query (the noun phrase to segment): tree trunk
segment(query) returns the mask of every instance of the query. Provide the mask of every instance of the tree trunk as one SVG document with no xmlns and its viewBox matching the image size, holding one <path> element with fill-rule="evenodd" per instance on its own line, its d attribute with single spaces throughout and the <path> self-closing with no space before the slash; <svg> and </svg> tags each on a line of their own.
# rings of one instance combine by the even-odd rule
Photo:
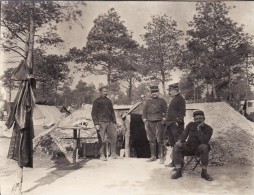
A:
<svg viewBox="0 0 254 195">
<path fill-rule="evenodd" d="M 217 95 L 215 87 L 215 82 L 213 79 L 212 84 L 212 91 L 213 97 L 213 101 L 216 100 L 217 100 Z"/>
<path fill-rule="evenodd" d="M 29 27 L 29 31 L 27 35 L 27 38 L 25 48 L 27 65 L 29 69 L 29 73 L 32 74 L 33 74 L 33 58 L 34 40 L 34 35 L 35 31 L 34 22 L 34 1 L 32 0 L 30 3 L 30 18 L 29 23 L 30 21 Z M 17 182 L 14 184 L 13 189 L 13 190 L 17 191 L 15 193 L 21 194 L 22 193 L 23 175 L 23 167 L 18 167 L 17 172 Z"/>
<path fill-rule="evenodd" d="M 27 63 L 30 70 L 30 74 L 33 74 L 33 57 L 34 41 L 34 35 L 35 31 L 34 26 L 34 3 L 33 0 L 31 4 L 30 15 L 30 19 L 29 36 L 28 46 Z"/>
<path fill-rule="evenodd" d="M 133 81 L 132 77 L 130 77 L 129 82 L 129 87 L 128 94 L 129 104 L 131 104 L 132 100 L 132 79 Z"/>
<path fill-rule="evenodd" d="M 229 70 L 229 79 L 228 83 L 229 82 L 228 87 L 229 93 L 228 95 L 229 99 L 229 103 L 232 99 L 232 95 L 231 82 L 231 70 Z"/>
<path fill-rule="evenodd" d="M 163 94 L 166 95 L 165 81 L 166 79 L 165 78 L 165 74 L 162 70 L 161 73 L 162 79 L 161 83 L 162 81 Z"/>
<path fill-rule="evenodd" d="M 22 190 L 23 176 L 23 167 L 17 166 L 16 171 L 16 177 L 17 175 L 15 182 L 15 183 L 12 188 L 11 193 L 11 194 L 16 195 L 20 195 L 22 194 Z"/>
<path fill-rule="evenodd" d="M 111 75 L 111 69 L 109 65 L 108 68 L 107 80 L 108 90 L 110 94 L 110 90 L 111 86 L 110 88 L 111 81 L 111 77 L 110 79 Z"/>
<path fill-rule="evenodd" d="M 246 71 L 245 69 L 246 75 L 246 84 L 245 89 L 246 87 L 245 92 L 245 100 L 248 100 L 248 91 L 249 81 L 248 66 L 248 55 L 246 58 Z"/>
<path fill-rule="evenodd" d="M 194 86 L 194 95 L 193 93 L 194 97 L 193 95 L 194 104 L 196 101 L 196 90 L 195 81 L 193 82 Z"/>
<path fill-rule="evenodd" d="M 57 63 L 57 69 L 56 82 L 55 90 L 56 90 L 54 104 L 57 105 L 57 96 L 58 90 L 59 76 L 59 66 Z"/>
</svg>

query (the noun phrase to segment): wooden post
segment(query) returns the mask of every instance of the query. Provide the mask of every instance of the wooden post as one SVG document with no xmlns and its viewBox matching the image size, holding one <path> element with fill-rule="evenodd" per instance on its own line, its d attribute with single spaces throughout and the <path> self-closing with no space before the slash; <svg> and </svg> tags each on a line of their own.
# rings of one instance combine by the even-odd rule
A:
<svg viewBox="0 0 254 195">
<path fill-rule="evenodd" d="M 18 164 L 16 171 L 16 181 L 12 188 L 11 194 L 14 195 L 20 195 L 22 194 L 22 190 L 23 176 L 23 167 L 20 167 Z"/>
<path fill-rule="evenodd" d="M 27 32 L 25 48 L 25 52 L 27 64 L 29 69 L 29 73 L 32 74 L 33 72 L 33 58 L 34 40 L 35 27 L 34 14 L 34 2 L 35 1 L 31 0 L 30 4 L 30 8 L 29 19 L 30 17 L 29 26 L 29 31 Z M 17 171 L 17 183 L 15 183 L 12 189 L 12 194 L 16 194 L 20 195 L 22 193 L 23 175 L 23 167 L 18 166 Z"/>
<path fill-rule="evenodd" d="M 77 133 L 77 129 L 73 129 L 73 163 L 76 163 L 77 161 L 77 157 L 78 153 L 77 155 L 78 149 L 78 140 Z"/>
<path fill-rule="evenodd" d="M 130 115 L 127 115 L 125 121 L 126 132 L 125 133 L 125 157 L 129 158 L 130 156 L 130 147 L 129 143 L 130 137 Z"/>
</svg>

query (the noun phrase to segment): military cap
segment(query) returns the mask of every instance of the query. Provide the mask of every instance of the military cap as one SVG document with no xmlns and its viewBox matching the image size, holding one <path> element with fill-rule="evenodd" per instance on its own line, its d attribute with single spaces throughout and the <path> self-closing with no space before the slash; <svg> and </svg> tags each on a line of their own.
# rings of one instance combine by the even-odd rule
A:
<svg viewBox="0 0 254 195">
<path fill-rule="evenodd" d="M 179 87 L 178 83 L 174 83 L 169 85 L 168 86 L 168 90 L 174 89 L 178 89 Z"/>
<path fill-rule="evenodd" d="M 158 86 L 150 86 L 150 90 L 151 92 L 155 92 L 159 91 L 159 90 Z"/>
<path fill-rule="evenodd" d="M 204 112 L 200 110 L 197 110 L 193 112 L 193 117 L 195 117 L 197 115 L 203 115 L 204 117 Z"/>
<path fill-rule="evenodd" d="M 108 87 L 106 86 L 101 86 L 99 89 L 99 91 L 102 91 L 102 89 L 108 89 Z"/>
</svg>

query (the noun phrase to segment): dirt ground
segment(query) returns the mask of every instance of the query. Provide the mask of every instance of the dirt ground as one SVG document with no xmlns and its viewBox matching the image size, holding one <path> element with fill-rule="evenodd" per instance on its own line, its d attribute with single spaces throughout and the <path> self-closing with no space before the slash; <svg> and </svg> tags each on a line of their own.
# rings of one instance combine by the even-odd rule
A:
<svg viewBox="0 0 254 195">
<path fill-rule="evenodd" d="M 223 194 L 236 195 L 250 195 L 254 194 L 254 167 L 246 167 L 228 165 L 219 167 L 209 167 L 208 171 L 215 181 L 209 182 L 200 178 L 201 167 L 198 167 L 195 171 L 187 170 L 183 173 L 183 177 L 176 180 L 169 179 L 173 173 L 172 168 L 165 168 L 164 165 L 160 165 L 158 160 L 148 164 L 145 159 L 129 158 L 118 160 L 111 160 L 104 162 L 97 159 L 85 159 L 74 165 L 69 163 L 64 163 L 66 159 L 62 159 L 61 163 L 54 161 L 46 161 L 34 158 L 34 168 L 25 168 L 24 172 L 23 195 L 68 195 L 72 194 L 79 195 L 85 195 L 83 194 L 94 195 L 161 195 L 168 194 L 172 195 L 179 194 L 202 195 L 206 194 L 213 195 Z M 8 160 L 6 158 L 10 138 L 2 137 L 0 139 L 1 146 L 0 155 L 1 166 L 0 169 L 1 191 L 1 195 L 9 195 L 15 178 L 15 171 L 16 161 Z M 167 161 L 171 160 L 167 157 Z"/>
</svg>

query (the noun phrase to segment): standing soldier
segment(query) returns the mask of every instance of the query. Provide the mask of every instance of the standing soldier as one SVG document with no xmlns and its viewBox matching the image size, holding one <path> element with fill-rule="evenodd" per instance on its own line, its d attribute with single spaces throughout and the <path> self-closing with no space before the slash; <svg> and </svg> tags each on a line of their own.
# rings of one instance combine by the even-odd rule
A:
<svg viewBox="0 0 254 195">
<path fill-rule="evenodd" d="M 109 139 L 111 147 L 111 159 L 116 159 L 120 157 L 116 154 L 116 152 L 117 132 L 115 127 L 116 123 L 116 119 L 113 107 L 111 100 L 107 97 L 108 93 L 108 89 L 105 85 L 99 89 L 100 93 L 100 97 L 99 97 L 93 102 L 92 113 L 92 117 L 96 130 L 97 130 L 98 138 L 100 145 L 100 151 L 99 149 L 100 155 L 100 159 L 104 161 L 106 161 L 105 155 L 104 152 L 106 144 L 106 134 Z"/>
<path fill-rule="evenodd" d="M 178 83 L 175 83 L 168 86 L 168 88 L 169 94 L 172 98 L 171 102 L 170 102 L 168 107 L 166 119 L 166 123 L 167 127 L 166 134 L 168 136 L 168 140 L 171 147 L 173 147 L 176 142 L 178 139 L 179 135 L 183 132 L 184 128 L 184 119 L 186 111 L 186 103 L 184 98 L 183 97 L 180 93 Z M 168 167 L 173 167 L 175 166 L 173 160 L 172 161 L 169 165 L 165 165 Z"/>
<path fill-rule="evenodd" d="M 159 90 L 158 86 L 152 86 L 150 87 L 151 95 L 151 99 L 147 100 L 147 101 L 144 106 L 142 118 L 145 124 L 146 134 L 147 132 L 147 137 L 150 143 L 151 157 L 151 158 L 147 160 L 147 162 L 151 162 L 156 160 L 156 140 L 157 140 L 159 151 L 160 164 L 164 164 L 164 143 L 165 125 L 165 116 L 166 112 L 167 104 L 165 100 L 161 98 L 159 98 Z"/>
</svg>

